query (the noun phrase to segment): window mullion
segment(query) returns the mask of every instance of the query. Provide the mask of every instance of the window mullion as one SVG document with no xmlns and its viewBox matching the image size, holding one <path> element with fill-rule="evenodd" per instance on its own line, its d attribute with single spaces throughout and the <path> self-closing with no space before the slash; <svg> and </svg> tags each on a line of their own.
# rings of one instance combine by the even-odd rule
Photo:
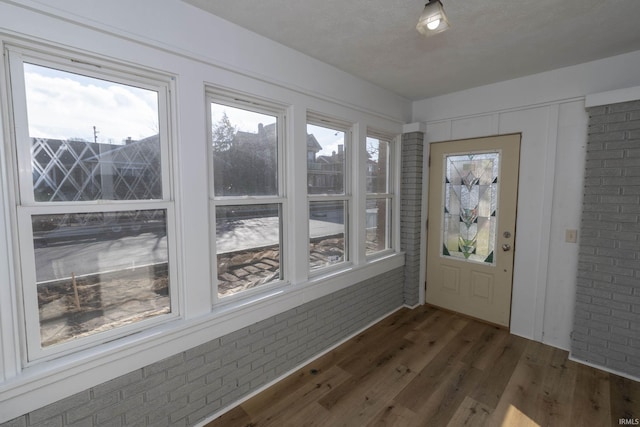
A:
<svg viewBox="0 0 640 427">
<path fill-rule="evenodd" d="M 214 198 L 213 201 L 217 206 L 242 205 L 254 205 L 265 204 L 280 203 L 284 203 L 286 199 L 283 197 L 274 196 L 272 197 L 264 196 L 266 197 L 248 197 L 244 198 L 224 197 Z"/>
<path fill-rule="evenodd" d="M 351 198 L 350 196 L 342 195 L 310 195 L 306 198 L 308 202 L 320 202 L 341 201 L 348 202 L 352 199 Z"/>
<path fill-rule="evenodd" d="M 175 81 L 173 78 L 170 84 L 158 91 L 158 130 L 160 137 L 163 135 L 167 138 L 171 138 L 175 136 L 172 132 L 173 130 L 170 125 L 173 112 L 170 107 L 171 103 L 170 99 L 172 90 L 171 86 Z M 160 160 L 161 164 L 162 194 L 163 200 L 174 200 L 174 187 L 171 173 L 174 163 L 172 153 L 169 144 L 160 141 L 160 147 L 161 153 Z"/>
<path fill-rule="evenodd" d="M 36 284 L 36 267 L 35 254 L 33 248 L 33 235 L 31 223 L 31 215 L 25 210 L 18 208 L 17 223 L 18 227 L 20 262 L 23 267 L 21 271 L 23 310 L 22 320 L 24 325 L 24 332 L 25 334 L 23 343 L 26 347 L 23 352 L 23 364 L 25 364 L 32 358 L 39 353 L 40 345 L 40 322 L 38 310 L 38 306 L 31 303 L 29 303 L 38 299 L 36 286 L 29 286 L 29 284 Z"/>
<path fill-rule="evenodd" d="M 366 196 L 366 198 L 371 199 L 375 199 L 392 198 L 394 194 L 390 193 L 367 193 Z"/>
<path fill-rule="evenodd" d="M 9 70 L 12 88 L 12 108 L 14 136 L 15 140 L 21 142 L 14 145 L 16 154 L 19 171 L 31 171 L 31 148 L 28 124 L 26 99 L 25 95 L 26 91 L 23 64 L 23 57 L 21 53 L 10 50 L 8 53 L 9 57 Z M 34 202 L 33 183 L 31 175 L 27 173 L 20 173 L 18 176 L 18 183 L 20 203 L 29 204 Z"/>
</svg>

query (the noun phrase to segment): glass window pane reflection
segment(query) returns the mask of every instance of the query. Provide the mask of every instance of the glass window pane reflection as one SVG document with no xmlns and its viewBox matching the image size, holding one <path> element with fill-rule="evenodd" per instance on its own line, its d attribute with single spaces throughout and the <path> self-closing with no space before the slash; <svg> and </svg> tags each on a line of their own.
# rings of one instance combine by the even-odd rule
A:
<svg viewBox="0 0 640 427">
<path fill-rule="evenodd" d="M 32 215 L 32 219 L 41 341 L 43 347 L 64 342 L 129 324 L 170 312 L 168 252 L 165 209 L 151 210 Z"/>
<path fill-rule="evenodd" d="M 336 264 L 343 262 L 347 259 L 345 255 L 346 248 L 345 241 L 346 228 L 345 223 L 347 205 L 345 201 L 324 201 L 320 202 L 310 202 L 309 212 L 310 212 L 309 224 L 310 238 L 310 264 L 311 270 Z"/>
</svg>

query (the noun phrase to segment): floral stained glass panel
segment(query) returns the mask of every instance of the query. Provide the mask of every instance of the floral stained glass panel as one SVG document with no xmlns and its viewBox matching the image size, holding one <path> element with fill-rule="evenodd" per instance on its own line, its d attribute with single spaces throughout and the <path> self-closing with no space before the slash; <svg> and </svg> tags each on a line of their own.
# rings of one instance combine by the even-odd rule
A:
<svg viewBox="0 0 640 427">
<path fill-rule="evenodd" d="M 442 255 L 454 257 L 466 260 L 494 264 L 494 251 L 496 240 L 496 222 L 498 189 L 499 153 L 488 153 L 455 155 L 445 156 L 444 205 L 442 231 L 443 229 L 443 240 Z"/>
</svg>

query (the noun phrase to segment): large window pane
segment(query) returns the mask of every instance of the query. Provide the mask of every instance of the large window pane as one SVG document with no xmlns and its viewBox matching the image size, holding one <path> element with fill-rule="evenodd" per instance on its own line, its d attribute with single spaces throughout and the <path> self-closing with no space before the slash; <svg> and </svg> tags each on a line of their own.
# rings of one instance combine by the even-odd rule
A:
<svg viewBox="0 0 640 427">
<path fill-rule="evenodd" d="M 161 171 L 158 104 L 158 92 L 150 90 L 32 64 L 24 63 L 24 71 L 27 111 L 31 144 L 31 156 L 34 199 L 41 202 L 56 201 L 163 199 Z"/>
<path fill-rule="evenodd" d="M 218 197 L 223 196 L 261 196 L 278 194 L 278 134 L 277 117 L 211 102 L 212 143 L 213 151 L 214 194 Z"/>
<path fill-rule="evenodd" d="M 343 262 L 347 259 L 345 251 L 346 246 L 345 241 L 346 230 L 345 223 L 347 208 L 347 202 L 343 201 L 323 201 L 321 202 L 310 202 L 309 211 L 310 216 L 309 220 L 310 242 L 310 266 L 312 270 L 336 264 Z"/>
<path fill-rule="evenodd" d="M 307 188 L 308 194 L 344 194 L 345 190 L 345 133 L 339 130 L 308 124 L 307 129 Z"/>
<path fill-rule="evenodd" d="M 216 246 L 218 273 L 218 290 L 219 296 L 228 296 L 244 290 L 255 288 L 268 283 L 282 279 L 280 264 L 281 232 L 281 204 L 262 204 L 254 205 L 216 206 Z"/>
<path fill-rule="evenodd" d="M 166 211 L 161 209 L 150 210 L 64 214 L 44 214 L 32 216 L 41 343 L 44 347 L 119 327 L 170 312 Z"/>
<path fill-rule="evenodd" d="M 390 211 L 391 199 L 381 199 L 367 199 L 366 212 L 366 253 L 367 255 L 387 249 L 389 246 L 389 236 L 391 215 Z"/>
<path fill-rule="evenodd" d="M 392 214 L 391 209 L 393 204 L 390 165 L 391 143 L 387 140 L 367 136 L 366 141 L 367 165 L 367 175 L 366 188 L 367 196 L 365 218 L 366 229 L 365 238 L 366 255 L 371 255 L 389 249 L 391 245 L 391 226 Z"/>
<path fill-rule="evenodd" d="M 388 177 L 389 165 L 389 142 L 369 137 L 366 139 L 367 157 L 367 176 L 366 189 L 367 193 L 389 193 L 389 181 Z"/>
</svg>

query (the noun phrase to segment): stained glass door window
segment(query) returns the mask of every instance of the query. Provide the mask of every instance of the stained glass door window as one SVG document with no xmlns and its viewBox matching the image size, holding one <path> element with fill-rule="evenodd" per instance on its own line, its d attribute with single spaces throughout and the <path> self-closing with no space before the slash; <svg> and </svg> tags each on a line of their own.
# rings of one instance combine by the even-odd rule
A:
<svg viewBox="0 0 640 427">
<path fill-rule="evenodd" d="M 500 152 L 491 153 L 459 154 L 445 156 L 444 198 L 443 233 L 442 255 L 471 261 L 494 264 L 494 250 L 496 242 L 496 223 Z"/>
</svg>

